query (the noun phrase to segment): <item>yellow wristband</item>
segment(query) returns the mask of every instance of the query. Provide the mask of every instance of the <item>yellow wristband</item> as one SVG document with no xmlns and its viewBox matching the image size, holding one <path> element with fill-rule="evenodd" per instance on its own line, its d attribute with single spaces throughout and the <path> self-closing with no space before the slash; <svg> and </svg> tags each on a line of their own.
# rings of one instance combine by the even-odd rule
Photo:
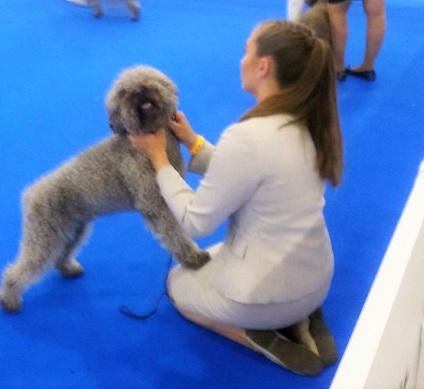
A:
<svg viewBox="0 0 424 389">
<path fill-rule="evenodd" d="M 202 136 L 197 134 L 196 141 L 193 146 L 189 149 L 189 152 L 193 155 L 195 155 L 199 153 L 199 152 L 202 148 L 205 142 L 205 138 Z"/>
</svg>

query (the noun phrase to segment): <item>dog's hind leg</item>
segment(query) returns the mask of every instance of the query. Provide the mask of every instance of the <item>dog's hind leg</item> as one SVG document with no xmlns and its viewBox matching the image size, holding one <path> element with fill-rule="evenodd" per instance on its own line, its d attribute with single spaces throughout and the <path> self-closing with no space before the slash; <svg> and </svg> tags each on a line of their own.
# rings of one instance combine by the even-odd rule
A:
<svg viewBox="0 0 424 389">
<path fill-rule="evenodd" d="M 2 286 L 0 292 L 0 299 L 3 309 L 8 312 L 17 312 L 21 310 L 22 304 L 22 295 L 29 286 L 37 281 L 47 270 L 55 265 L 58 258 L 64 258 L 74 247 L 77 229 L 65 210 L 62 196 L 54 196 L 50 197 L 42 191 L 31 189 L 24 196 L 24 220 L 23 235 L 17 260 L 6 268 L 3 275 Z"/>
<path fill-rule="evenodd" d="M 0 299 L 3 309 L 8 312 L 17 312 L 21 310 L 22 306 L 22 295 L 29 287 L 40 279 L 44 273 L 54 266 L 59 270 L 64 277 L 73 278 L 77 277 L 83 274 L 83 267 L 70 255 L 77 241 L 77 234 L 71 228 L 67 231 L 62 231 L 58 234 L 50 234 L 46 237 L 36 233 L 33 229 L 30 233 L 26 232 L 27 237 L 23 239 L 20 253 L 17 260 L 6 268 L 3 275 L 2 287 L 0 293 Z M 26 228 L 37 229 L 36 225 L 31 225 Z"/>
<path fill-rule="evenodd" d="M 131 12 L 132 15 L 131 20 L 135 21 L 139 20 L 141 12 L 141 7 L 138 2 L 137 0 L 126 0 L 127 7 L 128 7 Z"/>
<path fill-rule="evenodd" d="M 37 281 L 48 268 L 49 258 L 45 257 L 44 254 L 35 247 L 27 242 L 24 241 L 20 254 L 15 262 L 7 266 L 3 274 L 2 285 L 0 295 L 0 299 L 3 309 L 8 312 L 17 312 L 21 310 L 22 306 L 22 294 L 29 286 Z"/>
<path fill-rule="evenodd" d="M 75 227 L 72 232 L 72 237 L 70 237 L 63 251 L 61 256 L 56 260 L 55 267 L 62 275 L 65 278 L 76 278 L 84 274 L 84 270 L 81 264 L 75 259 L 74 254 L 74 250 L 78 247 L 85 236 L 88 229 L 88 226 L 82 223 Z"/>
</svg>

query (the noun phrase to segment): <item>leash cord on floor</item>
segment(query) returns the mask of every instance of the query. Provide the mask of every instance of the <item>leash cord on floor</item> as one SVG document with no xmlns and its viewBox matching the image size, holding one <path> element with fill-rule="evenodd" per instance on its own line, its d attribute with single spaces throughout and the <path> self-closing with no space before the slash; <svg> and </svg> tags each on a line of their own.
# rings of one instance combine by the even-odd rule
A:
<svg viewBox="0 0 424 389">
<path fill-rule="evenodd" d="M 149 312 L 142 314 L 140 314 L 136 313 L 129 308 L 125 305 L 120 306 L 119 311 L 126 316 L 136 319 L 140 320 L 144 320 L 149 318 L 155 314 L 159 309 L 160 304 L 162 299 L 166 294 L 167 296 L 167 285 L 166 287 L 167 276 L 169 272 L 171 266 L 172 260 L 172 255 L 169 255 L 167 270 L 165 277 L 164 286 L 164 291 L 159 297 L 154 305 L 154 306 Z"/>
</svg>

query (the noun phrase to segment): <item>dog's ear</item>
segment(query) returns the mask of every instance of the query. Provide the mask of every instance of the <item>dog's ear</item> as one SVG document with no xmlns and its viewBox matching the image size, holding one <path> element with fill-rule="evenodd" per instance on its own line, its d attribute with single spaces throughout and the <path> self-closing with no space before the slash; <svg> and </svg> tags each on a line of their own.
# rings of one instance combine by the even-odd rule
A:
<svg viewBox="0 0 424 389">
<path fill-rule="evenodd" d="M 128 135 L 128 131 L 122 126 L 114 125 L 111 123 L 109 123 L 109 126 L 112 131 L 113 132 L 118 135 L 122 136 L 126 136 Z"/>
<path fill-rule="evenodd" d="M 124 102 L 126 97 L 126 92 L 124 88 L 115 88 L 108 93 L 107 100 L 107 110 L 109 121 L 109 126 L 114 133 L 121 136 L 125 136 L 128 135 L 128 131 L 126 130 L 124 118 L 122 114 L 123 110 L 122 102 Z"/>
</svg>

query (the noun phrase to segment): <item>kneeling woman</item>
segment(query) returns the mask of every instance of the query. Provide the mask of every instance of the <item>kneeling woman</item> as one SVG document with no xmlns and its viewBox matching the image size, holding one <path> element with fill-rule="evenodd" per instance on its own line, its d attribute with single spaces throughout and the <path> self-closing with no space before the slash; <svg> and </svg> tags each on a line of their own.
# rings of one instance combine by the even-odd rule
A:
<svg viewBox="0 0 424 389">
<path fill-rule="evenodd" d="M 219 225 L 228 219 L 229 225 L 224 243 L 210 248 L 211 261 L 196 272 L 179 266 L 171 270 L 168 280 L 168 292 L 175 306 L 183 316 L 237 342 L 261 352 L 274 361 L 299 374 L 318 374 L 322 368 L 322 360 L 305 346 L 288 340 L 277 329 L 289 326 L 306 318 L 320 307 L 327 296 L 333 275 L 333 253 L 323 213 L 326 179 L 334 186 L 340 183 L 342 167 L 342 142 L 337 108 L 334 61 L 330 47 L 304 26 L 285 21 L 268 21 L 256 27 L 247 41 L 245 54 L 241 62 L 242 87 L 256 98 L 256 104 L 239 121 L 224 130 L 215 148 L 194 132 L 183 113 L 179 111 L 169 127 L 193 154 L 189 166 L 190 170 L 204 175 L 197 190 L 191 189 L 170 164 L 166 155 L 164 132 L 130 137 L 133 146 L 148 157 L 157 171 L 157 180 L 165 200 L 187 233 L 194 238 L 212 234 Z"/>
</svg>

